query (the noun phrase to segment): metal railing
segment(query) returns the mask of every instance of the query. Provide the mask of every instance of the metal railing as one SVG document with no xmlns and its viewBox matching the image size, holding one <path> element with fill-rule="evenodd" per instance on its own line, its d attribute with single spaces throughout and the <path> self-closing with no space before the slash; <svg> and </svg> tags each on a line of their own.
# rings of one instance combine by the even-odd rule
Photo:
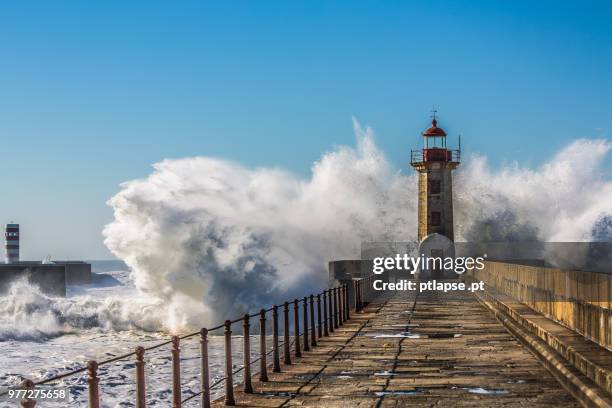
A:
<svg viewBox="0 0 612 408">
<path fill-rule="evenodd" d="M 268 356 L 272 354 L 272 372 L 281 372 L 280 355 L 283 346 L 283 361 L 285 365 L 292 364 L 291 349 L 295 358 L 299 358 L 306 352 L 317 346 L 317 340 L 328 336 L 350 319 L 349 289 L 353 291 L 354 311 L 360 312 L 367 303 L 372 286 L 370 277 L 354 280 L 350 289 L 349 284 L 343 284 L 316 294 L 286 302 L 234 320 L 227 320 L 223 323 L 211 328 L 203 328 L 198 331 L 180 336 L 173 336 L 170 340 L 148 347 L 139 346 L 132 352 L 113 357 L 102 361 L 91 360 L 83 367 L 35 382 L 29 379 L 24 379 L 19 388 L 33 389 L 37 386 L 48 384 L 87 371 L 88 397 L 89 408 L 100 408 L 100 399 L 98 371 L 100 367 L 122 360 L 134 358 L 136 387 L 135 406 L 141 408 L 146 407 L 145 355 L 150 351 L 170 345 L 172 378 L 172 408 L 179 408 L 186 402 L 200 396 L 200 406 L 206 408 L 211 407 L 211 390 L 225 382 L 225 405 L 235 405 L 234 386 L 233 376 L 243 370 L 243 393 L 253 393 L 251 366 L 259 361 L 259 382 L 268 382 Z M 181 342 L 198 336 L 200 340 L 200 390 L 186 398 L 182 398 L 181 375 Z M 224 339 L 224 376 L 210 385 L 210 371 L 208 347 L 209 333 L 223 329 Z M 233 371 L 232 340 L 232 325 L 242 322 L 243 338 L 243 366 Z M 259 357 L 251 362 L 251 318 L 259 318 Z M 272 320 L 272 349 L 267 352 L 266 324 L 270 311 Z M 21 407 L 32 408 L 36 407 L 36 401 L 32 399 L 22 399 Z M 279 314 L 281 307 L 283 319 L 283 341 L 279 342 Z M 291 322 L 290 315 L 293 305 L 293 331 L 290 330 Z M 300 333 L 300 304 L 302 311 L 302 330 Z M 0 396 L 6 395 L 9 391 L 4 391 Z"/>
<path fill-rule="evenodd" d="M 376 276 L 377 275 L 371 275 L 354 281 L 353 280 L 354 289 L 355 287 L 354 294 L 355 311 L 360 312 L 366 306 L 370 303 L 370 299 L 372 299 L 376 294 L 373 288 L 373 282 Z"/>
<path fill-rule="evenodd" d="M 414 164 L 426 162 L 460 162 L 461 155 L 461 151 L 458 149 L 434 148 L 422 148 L 424 149 L 411 150 L 411 158 L 410 163 Z"/>
</svg>

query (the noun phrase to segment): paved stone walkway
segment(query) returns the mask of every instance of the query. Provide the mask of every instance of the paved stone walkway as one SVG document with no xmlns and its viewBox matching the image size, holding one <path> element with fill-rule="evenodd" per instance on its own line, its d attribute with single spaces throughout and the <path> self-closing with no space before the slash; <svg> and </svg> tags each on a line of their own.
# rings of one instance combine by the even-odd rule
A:
<svg viewBox="0 0 612 408">
<path fill-rule="evenodd" d="M 415 303 L 412 299 L 398 297 L 371 304 L 361 313 L 351 315 L 351 320 L 329 337 L 320 339 L 319 345 L 289 366 L 282 366 L 283 373 L 270 373 L 270 381 L 266 383 L 254 382 L 255 394 L 236 393 L 236 405 L 254 407 L 451 407 L 578 407 L 579 405 L 541 365 L 534 356 L 522 347 L 474 296 L 464 299 L 426 299 L 422 297 Z"/>
</svg>

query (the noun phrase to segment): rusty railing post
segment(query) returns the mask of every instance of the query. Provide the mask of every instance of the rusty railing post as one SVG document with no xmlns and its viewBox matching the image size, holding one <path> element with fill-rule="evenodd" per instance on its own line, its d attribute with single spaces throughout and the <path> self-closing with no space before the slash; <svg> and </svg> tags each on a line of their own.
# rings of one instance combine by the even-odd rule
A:
<svg viewBox="0 0 612 408">
<path fill-rule="evenodd" d="M 329 316 L 328 318 L 329 332 L 332 333 L 334 332 L 334 327 L 333 320 L 334 322 L 333 315 L 333 300 L 332 289 L 328 289 L 328 312 Z"/>
<path fill-rule="evenodd" d="M 146 404 L 145 395 L 146 395 L 145 382 L 145 364 L 144 357 L 145 349 L 140 346 L 135 349 L 136 357 L 136 361 L 135 365 L 136 369 L 136 408 L 145 408 Z"/>
<path fill-rule="evenodd" d="M 346 317 L 346 283 L 343 283 L 342 286 L 342 295 L 340 298 L 340 302 L 342 302 L 342 321 L 346 323 L 346 322 L 348 319 Z"/>
<path fill-rule="evenodd" d="M 300 344 L 299 321 L 299 304 L 297 299 L 294 299 L 294 328 L 295 350 L 295 358 L 300 357 L 302 356 L 300 348 Z"/>
<path fill-rule="evenodd" d="M 343 318 L 344 314 L 343 307 L 343 301 L 342 286 L 337 287 L 338 295 L 338 318 L 339 326 L 341 326 L 345 323 Z"/>
<path fill-rule="evenodd" d="M 180 369 L 180 338 L 177 336 L 172 336 L 172 347 L 171 351 L 172 357 L 172 390 L 173 408 L 181 408 L 182 400 L 181 396 Z"/>
<path fill-rule="evenodd" d="M 364 284 L 363 280 L 360 280 L 359 285 L 359 291 L 360 307 L 360 311 L 362 311 L 365 305 L 364 298 Z"/>
<path fill-rule="evenodd" d="M 370 292 L 370 285 L 368 285 L 369 278 L 366 278 L 364 282 L 363 283 L 363 290 L 362 288 L 363 293 L 363 297 L 364 305 L 367 305 L 368 303 L 369 296 Z"/>
<path fill-rule="evenodd" d="M 349 292 L 349 287 L 348 283 L 346 284 L 345 285 L 345 312 L 346 320 L 350 320 L 350 311 Z"/>
<path fill-rule="evenodd" d="M 334 331 L 338 328 L 337 321 L 335 313 L 335 289 L 333 288 L 331 289 L 330 290 L 330 298 L 331 304 L 330 311 L 330 327 L 334 329 Z"/>
<path fill-rule="evenodd" d="M 260 311 L 260 367 L 259 380 L 262 382 L 268 382 L 267 368 L 266 355 L 267 350 L 266 343 L 266 312 L 263 308 Z"/>
<path fill-rule="evenodd" d="M 343 287 L 342 285 L 337 288 L 338 292 L 338 318 L 339 324 L 341 327 L 344 323 L 344 319 L 343 298 Z"/>
<path fill-rule="evenodd" d="M 305 351 L 309 351 L 310 349 L 309 341 L 308 316 L 308 310 L 307 297 L 304 297 L 303 300 L 303 350 Z"/>
<path fill-rule="evenodd" d="M 36 400 L 34 399 L 25 398 L 20 400 L 20 407 L 25 408 L 35 408 L 36 404 Z M 20 388 L 28 390 L 36 388 L 35 387 L 34 383 L 32 380 L 26 379 L 20 384 Z"/>
<path fill-rule="evenodd" d="M 363 300 L 363 280 L 360 280 L 359 283 L 359 310 L 363 310 L 364 303 Z"/>
<path fill-rule="evenodd" d="M 367 282 L 368 284 L 368 280 L 366 277 L 366 279 L 363 283 L 363 288 L 362 286 L 361 290 L 363 293 L 364 294 L 360 296 L 363 298 L 363 304 L 364 306 L 368 304 L 368 300 L 369 298 L 368 296 L 369 292 Z"/>
<path fill-rule="evenodd" d="M 344 284 L 344 288 L 343 292 L 344 296 L 343 298 L 344 304 L 344 319 L 345 321 L 349 320 L 349 314 L 348 295 L 348 284 Z"/>
<path fill-rule="evenodd" d="M 98 363 L 94 360 L 90 360 L 87 365 L 88 378 L 87 380 L 88 384 L 89 404 L 89 408 L 99 408 L 99 379 L 97 376 Z"/>
<path fill-rule="evenodd" d="M 289 329 L 290 325 L 289 318 L 289 303 L 284 301 L 284 307 L 283 311 L 284 315 L 284 345 L 283 343 L 284 351 L 284 364 L 289 365 L 291 364 L 290 349 L 290 336 Z"/>
<path fill-rule="evenodd" d="M 244 378 L 243 391 L 246 393 L 253 393 L 252 383 L 251 376 L 251 360 L 250 337 L 250 326 L 249 315 L 248 313 L 244 315 L 243 322 L 243 356 L 244 374 Z"/>
<path fill-rule="evenodd" d="M 360 310 L 359 288 L 359 282 L 358 280 L 353 282 L 354 283 L 354 287 L 355 307 L 355 312 L 359 312 Z"/>
<path fill-rule="evenodd" d="M 344 308 L 344 294 L 343 290 L 345 286 L 341 285 L 338 290 L 340 291 L 338 292 L 339 298 L 339 312 L 340 310 L 339 319 L 339 324 L 342 325 L 344 324 L 344 315 L 345 317 Z"/>
<path fill-rule="evenodd" d="M 333 294 L 333 306 L 334 310 L 333 319 L 334 329 L 338 329 L 339 328 L 338 315 L 338 303 L 337 288 L 332 288 Z"/>
<path fill-rule="evenodd" d="M 346 310 L 345 314 L 346 318 L 345 320 L 350 320 L 351 316 L 351 315 L 350 311 L 351 307 L 349 300 L 349 292 L 350 288 L 348 283 L 344 283 L 344 303 L 346 306 L 345 310 Z"/>
<path fill-rule="evenodd" d="M 314 301 L 314 296 L 312 293 L 309 297 L 310 315 L 310 334 L 311 346 L 314 347 L 317 345 L 316 340 L 315 322 Z"/>
<path fill-rule="evenodd" d="M 211 403 L 210 399 L 209 366 L 208 349 L 208 338 L 207 340 L 208 330 L 205 328 L 200 329 L 201 367 L 201 408 L 210 408 Z"/>
<path fill-rule="evenodd" d="M 362 280 L 359 280 L 358 284 L 359 298 L 359 311 L 362 311 L 364 305 L 363 302 L 363 284 Z"/>
<path fill-rule="evenodd" d="M 357 289 L 357 285 L 356 281 L 352 281 L 352 288 L 354 305 L 353 306 L 353 311 L 356 312 L 358 311 L 358 306 Z"/>
<path fill-rule="evenodd" d="M 366 304 L 365 299 L 366 292 L 365 281 L 363 280 L 361 281 L 360 282 L 360 294 L 361 306 L 362 310 L 363 308 Z"/>
<path fill-rule="evenodd" d="M 339 319 L 340 325 L 343 325 L 345 322 L 345 315 L 344 294 L 344 284 L 339 285 L 339 293 L 338 291 L 339 299 L 340 316 Z"/>
<path fill-rule="evenodd" d="M 322 324 L 321 303 L 321 295 L 317 293 L 316 297 L 317 301 L 317 320 L 318 324 L 317 329 L 317 334 L 319 338 L 319 340 L 322 336 L 322 331 L 323 327 Z"/>
<path fill-rule="evenodd" d="M 342 317 L 341 302 L 341 287 L 337 287 L 336 290 L 336 297 L 337 297 L 336 301 L 336 305 L 337 309 L 336 309 L 338 324 L 338 326 L 342 326 L 342 320 L 341 315 Z"/>
<path fill-rule="evenodd" d="M 279 340 L 278 314 L 278 306 L 274 305 L 272 309 L 273 325 L 272 324 L 273 334 L 273 372 L 281 372 L 280 363 Z"/>
<path fill-rule="evenodd" d="M 225 350 L 225 405 L 231 406 L 235 405 L 235 402 L 233 388 L 233 375 L 232 371 L 233 367 L 232 362 L 231 329 L 231 320 L 226 320 L 224 324 Z"/>
<path fill-rule="evenodd" d="M 324 336 L 329 336 L 328 325 L 328 305 L 327 294 L 327 290 L 323 290 L 323 326 Z"/>
</svg>

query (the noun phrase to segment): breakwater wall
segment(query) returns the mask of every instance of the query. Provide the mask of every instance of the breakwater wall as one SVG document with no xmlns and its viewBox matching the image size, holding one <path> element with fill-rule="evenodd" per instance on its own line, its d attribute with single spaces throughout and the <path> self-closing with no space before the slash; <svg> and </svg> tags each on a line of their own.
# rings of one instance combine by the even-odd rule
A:
<svg viewBox="0 0 612 408">
<path fill-rule="evenodd" d="M 556 321 L 607 349 L 612 351 L 612 274 L 567 270 L 541 266 L 534 266 L 500 262 L 487 261 L 483 270 L 473 272 L 473 277 L 484 282 L 488 286 L 526 305 L 549 318 Z"/>
<path fill-rule="evenodd" d="M 24 277 L 32 284 L 38 285 L 44 293 L 54 296 L 58 296 L 62 297 L 66 296 L 66 274 L 64 265 L 46 264 L 0 264 L 0 294 L 7 290 L 11 282 Z"/>
</svg>

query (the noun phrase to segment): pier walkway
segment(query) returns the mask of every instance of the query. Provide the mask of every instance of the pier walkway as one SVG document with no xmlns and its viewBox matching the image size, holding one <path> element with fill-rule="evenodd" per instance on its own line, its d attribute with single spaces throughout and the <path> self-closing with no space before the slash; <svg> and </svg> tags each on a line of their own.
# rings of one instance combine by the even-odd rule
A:
<svg viewBox="0 0 612 408">
<path fill-rule="evenodd" d="M 359 313 L 353 313 L 348 321 L 328 337 L 320 338 L 316 347 L 282 368 L 282 373 L 269 373 L 269 382 L 253 382 L 254 393 L 244 394 L 240 386 L 235 388 L 236 405 L 252 407 L 434 407 L 498 407 L 549 407 L 553 406 L 576 407 L 581 406 L 526 348 L 519 343 L 481 302 L 473 294 L 464 299 L 421 298 L 417 300 L 396 295 L 390 298 L 374 301 Z M 223 406 L 223 398 L 214 402 L 214 406 Z"/>
</svg>

